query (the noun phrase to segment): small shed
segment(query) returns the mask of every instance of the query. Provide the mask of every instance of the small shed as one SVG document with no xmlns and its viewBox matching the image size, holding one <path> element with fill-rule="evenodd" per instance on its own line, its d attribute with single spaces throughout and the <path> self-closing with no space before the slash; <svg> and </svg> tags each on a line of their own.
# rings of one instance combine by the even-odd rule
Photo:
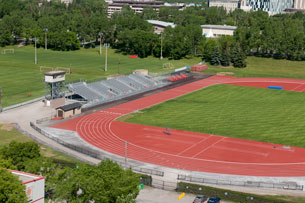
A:
<svg viewBox="0 0 305 203">
<path fill-rule="evenodd" d="M 148 74 L 148 70 L 146 69 L 136 69 L 138 70 L 134 70 L 133 73 L 134 74 L 141 74 L 139 75 L 147 76 Z"/>
<path fill-rule="evenodd" d="M 191 68 L 191 71 L 194 71 L 199 72 L 204 71 L 208 69 L 208 66 L 204 64 L 195 64 L 197 65 L 193 65 Z"/>
<path fill-rule="evenodd" d="M 68 118 L 81 113 L 81 108 L 82 104 L 78 102 L 74 103 L 58 107 L 57 109 L 56 107 L 56 115 L 57 117 Z"/>
</svg>

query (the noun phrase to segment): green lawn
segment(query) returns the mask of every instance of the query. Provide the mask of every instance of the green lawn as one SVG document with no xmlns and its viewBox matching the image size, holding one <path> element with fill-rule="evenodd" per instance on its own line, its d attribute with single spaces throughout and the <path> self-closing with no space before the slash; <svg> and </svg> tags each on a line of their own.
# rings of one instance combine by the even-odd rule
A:
<svg viewBox="0 0 305 203">
<path fill-rule="evenodd" d="M 205 72 L 215 73 L 220 72 L 231 72 L 235 73 L 235 77 L 273 77 L 288 78 L 292 78 L 305 79 L 305 61 L 296 61 L 282 60 L 278 60 L 270 58 L 256 57 L 252 56 L 247 58 L 247 68 L 237 68 L 229 67 L 231 68 L 217 67 L 209 65 L 209 69 Z"/>
<path fill-rule="evenodd" d="M 20 142 L 29 142 L 33 141 L 33 140 L 25 135 L 22 134 L 15 129 L 12 124 L 0 124 L 0 149 L 8 144 L 13 141 Z M 49 147 L 44 145 L 40 145 L 40 150 L 41 154 L 45 157 L 48 157 L 57 162 L 70 165 L 73 165 L 81 163 L 81 161 L 66 155 L 60 152 L 56 151 Z"/>
<path fill-rule="evenodd" d="M 99 56 L 99 49 L 83 49 L 76 51 L 65 52 L 40 49 L 38 49 L 38 64 L 34 65 L 34 48 L 31 46 L 26 46 L 21 48 L 13 47 L 7 47 L 4 49 L 15 48 L 15 54 L 0 54 L 0 87 L 2 87 L 3 97 L 3 107 L 44 95 L 43 73 L 41 75 L 39 68 L 41 66 L 58 67 L 72 67 L 72 76 L 67 76 L 68 81 L 72 80 L 73 81 L 81 79 L 88 80 L 92 80 L 105 78 L 106 76 L 118 73 L 118 62 L 120 59 L 120 73 L 124 74 L 129 73 L 136 69 L 147 69 L 152 72 L 168 71 L 162 67 L 164 63 L 172 63 L 176 69 L 177 68 L 198 63 L 201 59 L 197 58 L 178 60 L 170 60 L 166 59 L 160 60 L 156 58 L 150 57 L 143 59 L 130 59 L 128 55 L 124 55 L 117 53 L 112 49 L 108 49 L 108 72 L 104 72 L 105 64 L 105 50 L 103 49 L 102 56 Z M 30 98 L 27 94 L 31 94 Z"/>
<path fill-rule="evenodd" d="M 168 126 L 169 128 L 192 131 L 240 138 L 296 146 L 305 147 L 305 93 L 248 87 L 235 86 L 231 85 L 215 85 L 154 106 L 133 114 L 120 118 L 121 121 L 164 127 Z"/>
</svg>

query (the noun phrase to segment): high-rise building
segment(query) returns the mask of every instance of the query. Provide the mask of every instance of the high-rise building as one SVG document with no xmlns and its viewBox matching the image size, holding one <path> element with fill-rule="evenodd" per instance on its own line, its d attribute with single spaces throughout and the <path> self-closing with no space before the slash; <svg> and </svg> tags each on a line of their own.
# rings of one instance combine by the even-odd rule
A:
<svg viewBox="0 0 305 203">
<path fill-rule="evenodd" d="M 260 10 L 268 12 L 271 15 L 279 14 L 287 8 L 293 8 L 293 0 L 249 0 L 247 4 L 255 11 Z M 303 1 L 305 0 L 301 0 Z"/>
<path fill-rule="evenodd" d="M 292 8 L 299 9 L 305 9 L 305 0 L 294 0 L 294 7 Z"/>
<path fill-rule="evenodd" d="M 227 12 L 232 11 L 239 7 L 240 0 L 209 0 L 209 7 L 221 7 L 225 8 Z"/>
</svg>

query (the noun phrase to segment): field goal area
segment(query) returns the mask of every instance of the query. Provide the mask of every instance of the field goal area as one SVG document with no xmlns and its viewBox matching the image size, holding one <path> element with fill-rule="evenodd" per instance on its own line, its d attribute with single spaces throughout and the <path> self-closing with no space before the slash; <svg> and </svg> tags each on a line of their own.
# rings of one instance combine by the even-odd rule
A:
<svg viewBox="0 0 305 203">
<path fill-rule="evenodd" d="M 14 54 L 14 49 L 3 49 L 1 52 L 1 54 Z"/>
<path fill-rule="evenodd" d="M 54 67 L 40 66 L 40 72 L 41 72 L 45 73 L 43 72 L 56 71 L 65 71 L 67 75 L 68 74 L 71 74 L 71 68 L 59 67 Z"/>
</svg>

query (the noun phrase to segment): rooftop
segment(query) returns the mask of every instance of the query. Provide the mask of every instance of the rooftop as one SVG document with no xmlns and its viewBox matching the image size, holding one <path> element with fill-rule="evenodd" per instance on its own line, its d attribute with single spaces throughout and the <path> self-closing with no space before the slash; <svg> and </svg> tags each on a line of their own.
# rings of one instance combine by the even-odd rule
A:
<svg viewBox="0 0 305 203">
<path fill-rule="evenodd" d="M 51 71 L 49 72 L 45 72 L 44 74 L 48 76 L 64 75 L 66 72 L 64 71 Z"/>
<path fill-rule="evenodd" d="M 9 168 L 9 171 L 13 173 L 13 174 L 18 176 L 18 178 L 23 182 L 21 183 L 26 184 L 28 183 L 37 181 L 43 179 L 45 179 L 45 177 L 33 174 L 27 173 L 20 171 L 10 170 Z"/>
<path fill-rule="evenodd" d="M 233 30 L 237 29 L 237 26 L 222 25 L 201 25 L 201 28 L 214 29 L 222 29 L 229 30 Z"/>
<path fill-rule="evenodd" d="M 79 108 L 83 105 L 81 103 L 77 102 L 75 103 L 74 103 L 66 105 L 56 108 L 57 109 L 61 109 L 65 111 L 67 111 L 77 108 Z"/>
<path fill-rule="evenodd" d="M 162 27 L 166 27 L 171 26 L 173 29 L 176 25 L 174 23 L 161 21 L 157 20 L 147 20 L 147 22 L 149 22 L 151 24 L 156 25 Z"/>
</svg>

